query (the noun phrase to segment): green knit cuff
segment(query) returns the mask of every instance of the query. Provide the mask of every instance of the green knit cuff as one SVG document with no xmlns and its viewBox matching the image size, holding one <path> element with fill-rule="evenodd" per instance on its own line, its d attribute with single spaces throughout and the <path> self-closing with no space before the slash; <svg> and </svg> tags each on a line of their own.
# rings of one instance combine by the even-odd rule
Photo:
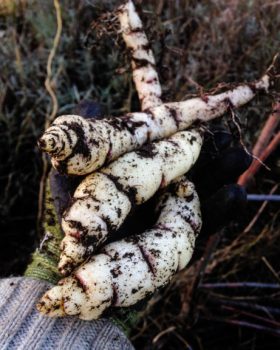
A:
<svg viewBox="0 0 280 350">
<path fill-rule="evenodd" d="M 63 237 L 63 233 L 59 224 L 53 201 L 50 190 L 50 186 L 49 181 L 47 181 L 45 193 L 45 203 L 43 221 L 44 236 L 39 248 L 33 253 L 31 262 L 28 266 L 24 274 L 25 276 L 47 281 L 48 282 L 55 284 L 62 278 L 57 268 L 58 263 L 60 254 L 60 243 Z"/>
<path fill-rule="evenodd" d="M 55 264 L 50 260 L 48 256 L 44 256 L 39 250 L 37 250 L 33 253 L 32 257 L 32 261 L 27 268 L 24 274 L 26 277 L 30 277 L 42 280 L 44 280 L 50 283 L 55 284 L 61 279 L 61 275 L 60 277 L 59 274 L 57 267 L 57 264 Z"/>
</svg>

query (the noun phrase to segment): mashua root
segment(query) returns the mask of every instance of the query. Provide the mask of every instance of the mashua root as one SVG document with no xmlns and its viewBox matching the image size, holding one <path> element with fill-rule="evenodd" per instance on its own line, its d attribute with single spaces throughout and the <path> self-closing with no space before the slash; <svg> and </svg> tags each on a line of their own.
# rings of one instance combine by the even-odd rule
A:
<svg viewBox="0 0 280 350">
<path fill-rule="evenodd" d="M 101 120 L 87 120 L 75 115 L 58 117 L 50 128 L 46 131 L 38 142 L 40 149 L 50 154 L 53 166 L 62 173 L 80 175 L 88 174 L 126 153 L 139 148 L 147 142 L 165 138 L 179 131 L 186 129 L 196 122 L 206 122 L 223 115 L 230 108 L 237 108 L 251 101 L 259 91 L 267 93 L 274 90 L 275 86 L 280 80 L 280 56 L 275 56 L 272 64 L 262 78 L 255 82 L 242 84 L 222 93 L 215 95 L 206 95 L 202 98 L 198 97 L 181 102 L 165 103 L 151 108 L 143 112 L 130 113 L 122 117 L 109 118 Z"/>
<path fill-rule="evenodd" d="M 76 189 L 71 205 L 62 216 L 62 227 L 65 235 L 61 245 L 62 251 L 59 264 L 59 269 L 62 274 L 66 275 L 93 253 L 95 249 L 108 238 L 108 234 L 117 230 L 121 225 L 131 210 L 133 206 L 142 204 L 152 197 L 158 189 L 165 187 L 188 171 L 196 161 L 201 149 L 202 139 L 199 131 L 195 129 L 188 131 L 180 132 L 167 139 L 147 145 L 137 151 L 128 153 L 106 167 L 104 167 L 99 171 L 87 176 Z"/>
<path fill-rule="evenodd" d="M 159 206 L 161 211 L 159 219 L 154 227 L 140 235 L 132 236 L 107 245 L 95 256 L 89 261 L 82 265 L 70 276 L 60 281 L 59 285 L 46 292 L 37 306 L 40 312 L 50 316 L 76 315 L 85 320 L 97 319 L 108 307 L 127 307 L 133 305 L 169 282 L 174 274 L 185 267 L 190 260 L 193 252 L 196 237 L 201 227 L 201 220 L 199 200 L 193 184 L 186 180 L 182 180 L 174 185 L 172 189 L 163 196 Z"/>
<path fill-rule="evenodd" d="M 131 57 L 132 71 L 133 78 L 141 105 L 141 110 L 145 110 L 149 108 L 154 107 L 161 104 L 161 87 L 156 69 L 155 68 L 155 59 L 146 35 L 143 28 L 142 22 L 137 13 L 134 5 L 132 1 L 127 1 L 124 5 L 120 6 L 117 11 L 121 29 L 122 35 L 129 53 Z"/>
</svg>

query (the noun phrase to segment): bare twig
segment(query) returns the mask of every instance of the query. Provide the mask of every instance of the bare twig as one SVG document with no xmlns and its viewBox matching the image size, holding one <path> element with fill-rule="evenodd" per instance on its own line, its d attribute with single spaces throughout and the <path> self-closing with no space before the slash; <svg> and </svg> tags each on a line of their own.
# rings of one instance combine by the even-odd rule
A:
<svg viewBox="0 0 280 350">
<path fill-rule="evenodd" d="M 268 326 L 263 326 L 255 323 L 251 323 L 246 321 L 238 320 L 233 320 L 215 317 L 211 318 L 207 318 L 209 322 L 209 320 L 220 322 L 227 323 L 231 325 L 242 327 L 250 328 L 267 332 L 275 336 L 280 336 L 280 330 L 272 328 L 266 327 Z"/>
<path fill-rule="evenodd" d="M 52 65 L 59 43 L 62 31 L 62 21 L 61 10 L 59 0 L 54 0 L 54 6 L 56 11 L 57 27 L 56 34 L 54 39 L 52 48 L 48 57 L 47 66 L 47 76 L 45 82 L 45 86 L 52 100 L 52 110 L 50 115 L 46 117 L 45 129 L 47 129 L 55 117 L 57 113 L 58 109 L 58 103 L 57 98 L 55 92 L 53 88 L 52 71 Z"/>
<path fill-rule="evenodd" d="M 254 319 L 262 321 L 265 323 L 272 324 L 270 325 L 275 326 L 279 328 L 280 328 L 280 323 L 273 320 L 271 320 L 262 316 L 260 316 L 251 312 L 246 311 L 234 308 L 234 307 L 227 306 L 223 306 L 222 308 L 229 311 L 232 311 L 241 315 L 244 315 Z"/>
<path fill-rule="evenodd" d="M 261 154 L 259 158 L 260 158 L 261 161 L 265 161 L 268 157 L 276 148 L 279 144 L 280 140 L 280 132 L 278 132 L 271 141 L 265 149 Z M 254 175 L 256 174 L 259 169 L 261 165 L 260 162 L 254 162 L 251 167 L 251 174 Z"/>
<path fill-rule="evenodd" d="M 265 201 L 261 206 L 259 209 L 256 214 L 251 221 L 244 230 L 243 233 L 248 233 L 252 228 L 266 207 L 268 203 L 268 201 Z M 272 195 L 278 189 L 278 185 L 275 185 L 271 190 L 269 194 Z"/>
<path fill-rule="evenodd" d="M 53 41 L 53 45 L 47 60 L 47 76 L 45 82 L 45 86 L 51 98 L 52 102 L 52 110 L 50 114 L 46 115 L 45 124 L 45 130 L 49 127 L 56 115 L 58 110 L 58 103 L 56 95 L 53 88 L 52 69 L 52 65 L 60 39 L 62 30 L 62 21 L 61 10 L 59 0 L 54 0 L 54 5 L 56 12 L 57 28 L 55 37 Z M 42 176 L 40 181 L 39 192 L 38 206 L 37 225 L 37 231 L 40 232 L 41 230 L 41 221 L 43 213 L 43 208 L 45 185 L 49 168 L 49 164 L 47 156 L 43 153 L 42 158 L 43 167 L 42 165 Z"/>
<path fill-rule="evenodd" d="M 267 258 L 263 256 L 262 259 L 262 260 L 267 267 L 278 281 L 280 282 L 280 278 L 278 274 L 270 263 L 267 259 Z"/>
<path fill-rule="evenodd" d="M 212 301 L 220 305 L 222 304 L 225 305 L 232 305 L 245 308 L 246 309 L 258 311 L 264 313 L 268 315 L 280 315 L 280 309 L 272 306 L 258 304 L 254 302 L 248 302 L 244 301 L 236 300 L 222 298 L 218 298 Z"/>
<path fill-rule="evenodd" d="M 278 102 L 273 105 L 272 109 L 272 113 L 267 120 L 256 143 L 253 149 L 253 154 L 258 157 L 265 149 L 275 130 L 280 120 L 280 102 Z"/>
<path fill-rule="evenodd" d="M 253 162 L 249 168 L 239 177 L 238 184 L 242 186 L 246 186 L 258 171 L 260 167 L 267 158 L 275 149 L 279 143 L 280 139 L 280 135 L 279 131 L 268 145 L 268 143 L 272 136 L 280 120 L 280 103 L 278 102 L 273 105 L 273 111 L 265 124 L 257 141 L 253 149 L 253 154 L 255 158 Z"/>
<path fill-rule="evenodd" d="M 188 287 L 184 290 L 181 297 L 182 301 L 181 304 L 182 304 L 180 316 L 183 318 L 189 314 L 193 314 L 193 308 L 196 303 L 195 293 L 198 287 L 203 279 L 207 265 L 220 240 L 222 233 L 217 233 L 209 238 L 207 244 L 203 257 L 199 261 L 194 264 L 188 269 L 190 273 L 191 277 Z"/>
<path fill-rule="evenodd" d="M 199 286 L 199 288 L 213 289 L 220 288 L 261 288 L 274 289 L 278 289 L 280 288 L 280 284 L 263 283 L 255 282 L 226 282 L 224 283 L 204 283 Z"/>
<path fill-rule="evenodd" d="M 161 337 L 166 334 L 174 331 L 176 328 L 175 326 L 171 326 L 166 329 L 157 334 L 152 341 L 153 344 L 156 344 Z"/>
</svg>

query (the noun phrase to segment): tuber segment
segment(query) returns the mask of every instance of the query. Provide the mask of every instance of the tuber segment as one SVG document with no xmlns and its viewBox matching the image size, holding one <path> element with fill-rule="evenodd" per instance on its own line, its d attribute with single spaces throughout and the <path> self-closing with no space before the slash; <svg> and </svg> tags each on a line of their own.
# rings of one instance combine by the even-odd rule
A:
<svg viewBox="0 0 280 350">
<path fill-rule="evenodd" d="M 161 104 L 161 88 L 158 75 L 155 68 L 155 59 L 146 35 L 143 28 L 142 22 L 137 13 L 134 5 L 132 1 L 127 1 L 124 5 L 120 6 L 117 11 L 120 23 L 122 35 L 131 56 L 132 66 L 133 78 L 141 105 L 141 110 L 145 110 L 149 108 L 154 107 Z"/>
<path fill-rule="evenodd" d="M 223 115 L 230 107 L 237 108 L 251 101 L 259 91 L 268 92 L 275 88 L 280 76 L 280 56 L 275 56 L 274 60 L 264 76 L 258 81 L 237 86 L 225 92 L 215 95 L 206 95 L 202 98 L 198 97 L 181 102 L 165 103 L 141 112 L 130 113 L 122 117 L 109 118 L 101 120 L 87 120 L 75 115 L 58 117 L 53 124 L 43 135 L 38 143 L 42 150 L 50 154 L 53 166 L 62 173 L 80 175 L 88 174 L 125 153 L 139 148 L 147 142 L 168 137 L 178 131 L 186 129 L 196 122 L 205 122 Z"/>
<path fill-rule="evenodd" d="M 159 188 L 165 187 L 173 181 L 187 172 L 195 162 L 199 154 L 202 143 L 202 138 L 199 131 L 195 130 L 180 132 L 165 140 L 150 144 L 136 151 L 128 153 L 106 167 L 86 177 L 77 188 L 71 205 L 65 212 L 62 219 L 62 226 L 65 236 L 61 245 L 62 251 L 59 265 L 59 269 L 62 274 L 66 274 L 83 261 L 102 243 L 106 240 L 109 234 L 117 230 L 124 221 L 133 206 L 142 204 L 154 195 Z"/>
<path fill-rule="evenodd" d="M 171 190 L 163 196 L 160 205 L 160 216 L 155 226 L 142 234 L 134 236 L 106 245 L 99 254 L 93 257 L 88 262 L 81 266 L 70 276 L 60 281 L 59 285 L 46 292 L 37 306 L 40 312 L 49 316 L 77 315 L 81 319 L 90 320 L 99 318 L 108 307 L 127 307 L 133 305 L 169 282 L 174 274 L 185 267 L 190 260 L 193 252 L 196 237 L 201 227 L 201 220 L 199 200 L 193 184 L 185 179 L 173 185 Z"/>
</svg>

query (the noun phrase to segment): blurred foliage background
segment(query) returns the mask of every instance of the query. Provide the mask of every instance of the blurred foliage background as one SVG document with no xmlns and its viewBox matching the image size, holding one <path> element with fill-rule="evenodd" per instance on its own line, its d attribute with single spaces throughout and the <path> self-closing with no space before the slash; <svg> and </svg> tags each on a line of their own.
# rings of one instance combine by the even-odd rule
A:
<svg viewBox="0 0 280 350">
<path fill-rule="evenodd" d="M 18 275 L 24 271 L 30 254 L 38 243 L 36 228 L 39 184 L 42 173 L 42 161 L 36 145 L 36 140 L 43 130 L 47 116 L 51 113 L 52 103 L 45 86 L 47 60 L 52 47 L 57 25 L 55 9 L 52 0 L 0 0 L 0 216 L 0 276 Z M 264 71 L 279 48 L 280 32 L 280 2 L 273 0 L 200 0 L 138 0 L 146 30 L 154 50 L 165 100 L 183 100 L 191 94 L 215 87 L 218 83 L 244 81 L 258 78 Z M 191 298 L 195 301 L 190 314 L 186 309 L 188 286 L 194 281 L 195 269 L 189 268 L 175 278 L 171 286 L 157 294 L 149 303 L 138 326 L 133 331 L 132 338 L 138 349 L 277 349 L 280 322 L 279 289 L 245 288 L 229 287 L 217 290 L 197 286 Z M 58 101 L 58 115 L 71 113 L 77 103 L 85 99 L 92 99 L 100 102 L 104 113 L 117 115 L 140 108 L 131 78 L 130 64 L 122 42 L 116 32 L 98 39 L 90 30 L 90 25 L 103 11 L 113 8 L 119 1 L 61 0 L 62 22 L 62 32 L 52 67 L 52 85 Z M 239 224 L 234 224 L 220 233 L 203 270 L 203 281 L 199 278 L 199 285 L 210 282 L 225 282 L 256 281 L 260 283 L 279 283 L 279 206 L 270 203 L 255 225 L 247 233 L 242 232 L 258 210 L 259 204 L 250 204 Z M 243 124 L 243 137 L 248 147 L 252 146 L 271 109 L 271 99 L 261 97 L 237 113 Z M 249 189 L 257 193 L 268 193 L 279 181 L 279 149 L 267 160 L 272 172 L 263 168 Z"/>
</svg>

